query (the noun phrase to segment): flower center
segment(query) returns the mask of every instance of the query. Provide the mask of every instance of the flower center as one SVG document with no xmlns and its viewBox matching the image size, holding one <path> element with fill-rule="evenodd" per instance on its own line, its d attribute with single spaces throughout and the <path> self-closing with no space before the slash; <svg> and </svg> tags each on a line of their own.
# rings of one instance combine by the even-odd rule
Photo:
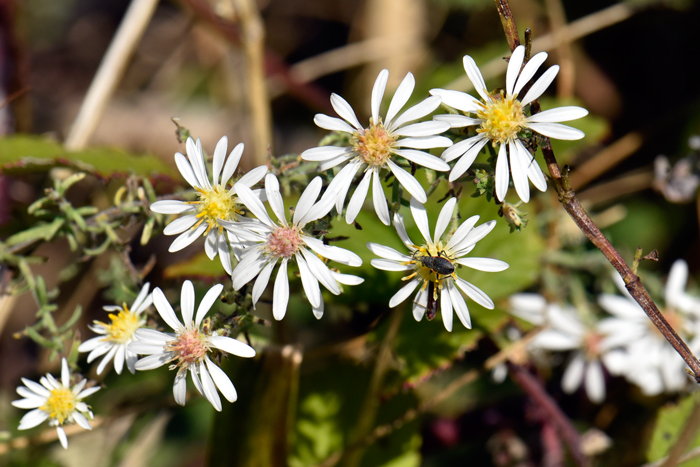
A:
<svg viewBox="0 0 700 467">
<path fill-rule="evenodd" d="M 603 336 L 595 332 L 588 332 L 584 337 L 583 342 L 583 346 L 586 356 L 588 360 L 592 360 L 597 358 L 601 355 L 601 350 L 600 345 L 603 340 Z"/>
<path fill-rule="evenodd" d="M 229 221 L 236 221 L 241 213 L 237 208 L 237 204 L 238 198 L 230 194 L 228 190 L 223 185 L 217 184 L 210 189 L 196 188 L 199 194 L 199 200 L 191 203 L 197 205 L 198 211 L 197 217 L 205 221 L 210 225 L 208 230 L 215 226 L 219 226 L 218 219 Z"/>
<path fill-rule="evenodd" d="M 491 102 L 479 104 L 484 108 L 476 113 L 482 121 L 482 125 L 477 130 L 478 133 L 485 133 L 494 146 L 513 140 L 517 137 L 517 133 L 525 126 L 526 120 L 521 103 L 516 99 L 512 97 L 508 98 L 502 93 L 493 95 Z"/>
<path fill-rule="evenodd" d="M 61 387 L 52 390 L 45 404 L 40 409 L 49 414 L 50 418 L 58 421 L 59 425 L 63 424 L 65 420 L 71 416 L 75 409 L 76 403 L 76 398 L 74 393 L 69 388 Z"/>
<path fill-rule="evenodd" d="M 173 352 L 177 355 L 170 361 L 179 360 L 176 364 L 170 366 L 170 369 L 174 369 L 177 367 L 184 369 L 195 363 L 202 361 L 210 348 L 207 336 L 198 329 L 190 329 L 177 334 L 177 338 L 168 342 L 164 347 L 166 351 Z"/>
<path fill-rule="evenodd" d="M 371 123 L 368 128 L 360 132 L 356 132 L 353 136 L 352 142 L 354 152 L 360 155 L 364 162 L 373 167 L 383 167 L 393 152 L 393 145 L 397 138 L 388 131 L 381 122 L 375 123 Z"/>
<path fill-rule="evenodd" d="M 431 281 L 437 283 L 441 281 L 444 277 L 450 275 L 449 268 L 454 272 L 454 268 L 453 259 L 450 253 L 444 249 L 442 242 L 432 245 L 425 245 L 418 247 L 418 251 L 413 255 L 413 261 L 416 273 L 418 273 L 424 281 Z"/>
<path fill-rule="evenodd" d="M 271 255 L 285 258 L 289 258 L 297 252 L 302 242 L 300 231 L 295 227 L 280 227 L 273 232 L 268 236 L 267 249 Z"/>
<path fill-rule="evenodd" d="M 127 343 L 133 341 L 134 332 L 141 327 L 144 323 L 137 315 L 129 310 L 124 303 L 122 310 L 117 314 L 109 314 L 109 317 L 112 322 L 109 324 L 98 322 L 98 324 L 102 325 L 106 330 L 105 340 L 121 344 Z"/>
</svg>

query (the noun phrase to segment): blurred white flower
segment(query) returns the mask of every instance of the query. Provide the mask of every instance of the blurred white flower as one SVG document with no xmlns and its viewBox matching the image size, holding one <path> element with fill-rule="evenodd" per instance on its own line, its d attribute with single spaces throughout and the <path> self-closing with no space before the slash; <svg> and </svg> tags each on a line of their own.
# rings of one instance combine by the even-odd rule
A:
<svg viewBox="0 0 700 467">
<path fill-rule="evenodd" d="M 456 274 L 457 266 L 464 266 L 481 271 L 496 272 L 508 269 L 508 264 L 497 259 L 465 257 L 480 240 L 486 236 L 496 225 L 496 221 L 489 221 L 477 227 L 474 227 L 480 216 L 474 216 L 466 220 L 443 241 L 442 237 L 453 218 L 457 198 L 452 198 L 446 202 L 440 213 L 435 228 L 434 235 L 431 239 L 427 214 L 423 205 L 413 197 L 410 206 L 413 218 L 425 241 L 423 245 L 415 245 L 408 236 L 402 216 L 397 212 L 394 217 L 394 225 L 400 238 L 410 251 L 409 255 L 403 254 L 392 248 L 374 243 L 368 243 L 367 247 L 374 253 L 383 259 L 372 259 L 371 264 L 378 269 L 389 271 L 405 271 L 411 273 L 402 279 L 409 282 L 404 286 L 391 298 L 389 306 L 394 307 L 406 300 L 415 289 L 420 287 L 413 304 L 413 316 L 419 322 L 428 309 L 430 320 L 439 303 L 444 325 L 448 331 L 452 331 L 453 317 L 453 309 L 464 326 L 471 329 L 471 322 L 467 305 L 459 289 L 477 303 L 489 309 L 495 308 L 492 300 L 482 291 Z"/>
<path fill-rule="evenodd" d="M 306 225 L 325 216 L 333 207 L 334 198 L 324 198 L 316 204 L 322 185 L 321 177 L 316 177 L 308 184 L 296 205 L 291 223 L 287 221 L 283 200 L 279 190 L 279 182 L 273 174 L 268 174 L 265 179 L 265 190 L 269 205 L 277 218 L 276 222 L 269 216 L 262 201 L 246 186 L 235 185 L 240 201 L 259 219 L 255 223 L 241 224 L 224 222 L 225 228 L 254 245 L 246 249 L 232 274 L 233 288 L 238 290 L 257 276 L 251 293 L 254 306 L 267 286 L 275 265 L 280 262 L 274 285 L 272 310 L 274 319 L 280 320 L 285 316 L 289 299 L 288 263 L 293 257 L 296 261 L 304 290 L 313 309 L 314 317 L 319 318 L 323 315 L 324 305 L 319 283 L 336 296 L 341 293 L 339 283 L 350 285 L 362 282 L 361 278 L 333 273 L 326 264 L 325 259 L 356 267 L 362 264 L 360 257 L 346 249 L 326 245 L 320 240 L 303 232 Z"/>
<path fill-rule="evenodd" d="M 520 45 L 512 52 L 507 71 L 505 92 L 491 94 L 487 89 L 481 73 L 473 59 L 467 55 L 463 57 L 464 68 L 480 97 L 481 101 L 468 94 L 453 90 L 433 89 L 429 93 L 441 97 L 444 104 L 473 117 L 453 114 L 434 116 L 435 121 L 448 122 L 452 128 L 478 126 L 477 135 L 454 144 L 443 152 L 442 157 L 447 162 L 460 158 L 449 175 L 450 182 L 456 180 L 471 166 L 481 149 L 489 142 L 498 149 L 495 178 L 497 198 L 502 201 L 506 197 L 511 173 L 517 194 L 523 202 L 528 202 L 530 197 L 528 177 L 539 191 L 546 191 L 546 180 L 538 164 L 529 150 L 519 139 L 519 133 L 524 130 L 530 130 L 545 136 L 565 140 L 576 140 L 584 137 L 584 133 L 580 130 L 556 123 L 581 118 L 589 113 L 585 108 L 569 106 L 547 110 L 527 117 L 524 108 L 542 95 L 558 73 L 559 65 L 552 66 L 533 84 L 523 98 L 519 98 L 519 93 L 530 80 L 547 57 L 547 53 L 541 52 L 532 57 L 523 68 L 526 47 Z"/>
<path fill-rule="evenodd" d="M 24 385 L 17 388 L 17 392 L 23 399 L 13 401 L 12 405 L 18 408 L 32 410 L 24 415 L 20 421 L 18 429 L 24 430 L 36 427 L 47 419 L 50 426 L 56 427 L 58 437 L 61 444 L 64 448 L 68 448 L 68 441 L 63 425 L 75 423 L 87 430 L 93 429 L 89 423 L 94 417 L 89 407 L 83 400 L 100 389 L 99 385 L 84 389 L 87 379 L 82 379 L 76 384 L 71 387 L 71 376 L 67 361 L 64 357 L 62 361 L 61 380 L 56 380 L 50 373 L 40 379 L 40 384 L 22 377 Z"/>
<path fill-rule="evenodd" d="M 600 306 L 614 316 L 601 321 L 601 327 L 607 334 L 605 345 L 624 347 L 627 353 L 628 365 L 624 377 L 639 386 L 643 393 L 651 396 L 666 392 L 672 393 L 684 390 L 692 380 L 686 373 L 686 364 L 649 319 L 643 310 L 626 289 L 623 280 L 615 273 L 613 278 L 622 295 L 602 294 L 598 299 Z M 665 307 L 661 311 L 668 322 L 694 353 L 700 352 L 700 301 L 685 292 L 688 275 L 688 267 L 684 260 L 676 260 L 672 266 L 665 287 Z"/>
<path fill-rule="evenodd" d="M 109 313 L 110 323 L 96 321 L 88 327 L 94 332 L 100 335 L 82 343 L 78 348 L 79 352 L 89 352 L 87 360 L 89 364 L 98 357 L 106 354 L 97 367 L 97 375 L 101 374 L 109 362 L 113 359 L 116 373 L 120 375 L 125 362 L 131 374 L 135 372 L 135 364 L 138 358 L 136 354 L 127 349 L 128 344 L 134 340 L 134 332 L 146 323 L 140 314 L 152 304 L 152 297 L 149 293 L 150 284 L 146 282 L 129 310 L 125 303 L 121 306 L 104 306 L 103 309 L 108 312 L 118 312 L 118 314 Z"/>
<path fill-rule="evenodd" d="M 232 272 L 229 243 L 238 257 L 240 249 L 245 246 L 235 235 L 225 232 L 219 220 L 245 222 L 241 208 L 241 204 L 234 187 L 229 188 L 228 185 L 235 173 L 242 155 L 244 147 L 243 143 L 239 143 L 226 158 L 228 139 L 224 135 L 217 144 L 213 156 L 213 174 L 210 182 L 200 139 L 195 143 L 192 138 L 188 138 L 186 144 L 187 158 L 179 152 L 175 154 L 175 161 L 182 176 L 197 192 L 198 196 L 197 201 L 164 200 L 153 203 L 150 207 L 152 211 L 163 214 L 183 214 L 164 228 L 164 235 L 178 235 L 169 248 L 170 252 L 180 251 L 201 237 L 206 235 L 205 252 L 211 260 L 218 255 L 227 274 Z M 267 172 L 267 166 L 260 166 L 250 171 L 235 182 L 236 184 L 251 187 L 260 181 Z"/>
<path fill-rule="evenodd" d="M 170 369 L 177 369 L 173 390 L 175 402 L 184 406 L 186 401 L 186 378 L 188 370 L 196 388 L 212 405 L 217 411 L 221 411 L 222 407 L 217 388 L 229 402 L 234 402 L 238 397 L 233 385 L 225 372 L 210 359 L 209 354 L 216 350 L 246 358 L 255 357 L 255 349 L 236 339 L 220 335 L 210 327 L 209 320 L 204 318 L 221 293 L 224 285 L 218 284 L 209 289 L 200 303 L 195 316 L 195 292 L 191 281 L 187 280 L 183 284 L 181 292 L 181 303 L 182 323 L 177 317 L 172 307 L 160 288 L 155 288 L 152 295 L 154 305 L 166 324 L 173 329 L 175 333 L 164 333 L 156 330 L 143 328 L 137 330 L 135 334 L 137 339 L 129 344 L 128 351 L 147 356 L 137 361 L 134 367 L 138 370 L 151 370 L 171 362 Z"/>
<path fill-rule="evenodd" d="M 351 135 L 350 147 L 324 146 L 305 150 L 301 156 L 303 160 L 320 162 L 319 169 L 326 170 L 348 162 L 331 182 L 324 196 L 335 196 L 337 213 L 342 213 L 344 201 L 358 171 L 365 165 L 364 174 L 347 206 L 346 221 L 352 224 L 363 205 L 372 181 L 372 194 L 375 210 L 380 220 L 386 225 L 390 225 L 390 215 L 381 183 L 381 169 L 389 169 L 399 182 L 411 195 L 422 203 L 427 202 L 427 195 L 418 181 L 395 162 L 397 156 L 424 167 L 439 171 L 449 171 L 449 165 L 441 159 L 421 150 L 448 147 L 453 143 L 450 139 L 439 135 L 451 127 L 447 123 L 432 121 L 409 124 L 430 114 L 440 105 L 440 98 L 435 96 L 426 99 L 398 115 L 409 99 L 415 87 L 415 80 L 410 71 L 396 90 L 384 119 L 380 117 L 379 112 L 389 74 L 386 69 L 380 72 L 373 88 L 371 102 L 372 115 L 368 127 L 363 128 L 348 102 L 334 92 L 331 97 L 331 104 L 341 119 L 317 113 L 314 120 L 317 126 L 327 130 L 344 132 Z"/>
</svg>

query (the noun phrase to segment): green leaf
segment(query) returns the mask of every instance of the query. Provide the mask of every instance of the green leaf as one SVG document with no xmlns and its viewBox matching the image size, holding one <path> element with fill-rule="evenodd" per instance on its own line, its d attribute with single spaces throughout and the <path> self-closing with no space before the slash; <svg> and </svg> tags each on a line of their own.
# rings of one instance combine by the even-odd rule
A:
<svg viewBox="0 0 700 467">
<path fill-rule="evenodd" d="M 688 417 L 693 409 L 694 404 L 700 401 L 698 392 L 682 399 L 676 404 L 670 404 L 659 410 L 653 434 L 647 452 L 647 460 L 651 462 L 655 461 L 667 456 L 671 448 L 675 445 Z M 688 467 L 700 467 L 700 458 L 697 458 L 677 465 L 679 466 Z M 700 432 L 698 432 L 693 440 L 687 448 L 690 449 L 700 446 Z"/>
<path fill-rule="evenodd" d="M 49 224 L 43 224 L 32 227 L 26 230 L 13 235 L 7 239 L 6 244 L 7 246 L 11 246 L 26 242 L 31 242 L 42 239 L 49 242 L 63 225 L 65 220 L 63 218 L 57 217 Z"/>
<path fill-rule="evenodd" d="M 203 250 L 186 261 L 174 264 L 165 268 L 164 277 L 170 279 L 185 277 L 201 277 L 218 278 L 227 275 L 218 257 L 211 261 Z"/>
<path fill-rule="evenodd" d="M 45 171 L 52 167 L 59 166 L 71 167 L 84 172 L 93 173 L 106 177 L 110 177 L 119 174 L 128 174 L 149 175 L 155 173 L 159 173 L 177 177 L 177 172 L 154 155 L 135 155 L 121 149 L 113 148 L 90 148 L 79 151 L 69 152 L 58 143 L 49 139 L 35 136 L 23 135 L 12 135 L 0 139 L 0 153 L 2 157 L 0 168 L 5 174 L 28 172 Z"/>
</svg>

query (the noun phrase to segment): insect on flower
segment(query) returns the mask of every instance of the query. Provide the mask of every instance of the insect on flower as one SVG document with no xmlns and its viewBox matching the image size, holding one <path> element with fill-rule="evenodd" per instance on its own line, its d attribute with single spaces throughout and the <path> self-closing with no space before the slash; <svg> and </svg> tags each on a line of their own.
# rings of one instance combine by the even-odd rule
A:
<svg viewBox="0 0 700 467">
<path fill-rule="evenodd" d="M 412 256 L 413 260 L 408 263 L 419 263 L 430 271 L 419 272 L 423 275 L 427 272 L 427 278 L 423 285 L 424 289 L 427 284 L 428 299 L 426 308 L 427 312 L 427 319 L 431 320 L 436 316 L 439 302 L 439 292 L 442 287 L 441 282 L 445 277 L 454 275 L 455 267 L 444 251 L 438 251 L 436 256 L 432 256 L 426 249 L 416 246 L 417 249 Z M 403 280 L 410 280 L 414 275 L 420 273 L 417 271 L 412 275 L 408 276 Z M 420 302 L 414 302 L 421 306 Z"/>
</svg>

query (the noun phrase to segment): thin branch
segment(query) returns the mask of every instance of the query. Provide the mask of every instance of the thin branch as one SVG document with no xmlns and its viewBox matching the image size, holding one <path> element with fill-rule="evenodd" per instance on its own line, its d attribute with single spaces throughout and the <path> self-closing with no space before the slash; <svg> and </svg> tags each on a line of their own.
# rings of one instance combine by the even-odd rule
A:
<svg viewBox="0 0 700 467">
<path fill-rule="evenodd" d="M 159 0 L 132 0 L 130 5 L 108 49 L 91 84 L 84 101 L 65 141 L 65 147 L 70 150 L 78 150 L 85 147 L 96 128 L 106 107 L 107 103 L 114 92 L 125 70 L 126 66 L 152 17 Z"/>
<path fill-rule="evenodd" d="M 508 0 L 495 0 L 496 7 L 511 51 L 520 45 L 519 35 L 512 14 Z"/>
</svg>

